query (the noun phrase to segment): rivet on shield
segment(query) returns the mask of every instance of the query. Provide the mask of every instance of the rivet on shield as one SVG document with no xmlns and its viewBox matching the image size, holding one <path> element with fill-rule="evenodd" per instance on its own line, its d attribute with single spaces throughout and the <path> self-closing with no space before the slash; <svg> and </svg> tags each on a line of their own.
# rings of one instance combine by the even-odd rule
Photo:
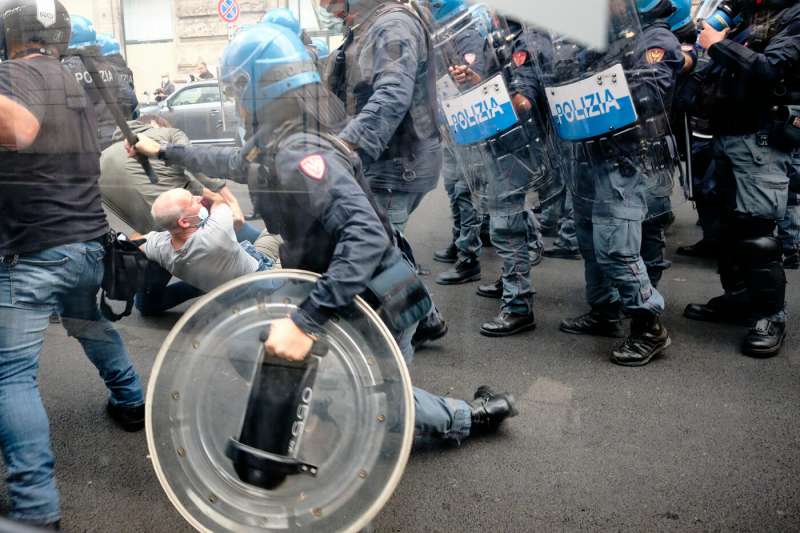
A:
<svg viewBox="0 0 800 533">
<path fill-rule="evenodd" d="M 172 399 L 176 401 L 179 400 L 180 396 L 180 394 L 178 391 L 174 391 L 171 395 Z"/>
<path fill-rule="evenodd" d="M 601 76 L 598 76 L 597 79 L 597 84 L 599 85 L 603 85 L 603 80 Z"/>
<path fill-rule="evenodd" d="M 362 469 L 363 470 L 360 470 L 358 474 L 359 478 L 364 479 L 366 479 L 368 474 L 367 471 Z"/>
<path fill-rule="evenodd" d="M 217 503 L 218 499 L 214 494 L 208 496 L 208 501 L 213 504 Z"/>
<path fill-rule="evenodd" d="M 233 307 L 231 311 L 233 315 L 237 315 L 239 312 L 239 311 L 238 307 Z"/>
<path fill-rule="evenodd" d="M 192 342 L 192 346 L 194 349 L 198 349 L 199 347 L 199 343 L 198 341 L 194 341 Z"/>
<path fill-rule="evenodd" d="M 372 357 L 368 357 L 367 360 L 366 359 L 368 365 L 373 366 L 374 366 L 376 362 L 374 358 Z"/>
<path fill-rule="evenodd" d="M 177 449 L 177 453 L 179 457 L 185 457 L 186 453 L 185 449 L 181 447 Z"/>
<path fill-rule="evenodd" d="M 312 514 L 312 515 L 318 518 L 320 518 L 322 515 L 322 510 L 319 508 L 315 508 L 311 510 Z"/>
<path fill-rule="evenodd" d="M 286 297 L 283 301 L 283 303 L 287 305 L 291 304 L 291 299 L 287 298 Z"/>
<path fill-rule="evenodd" d="M 385 421 L 385 416 L 383 415 L 379 415 L 377 418 L 378 422 L 382 422 L 381 423 Z"/>
</svg>

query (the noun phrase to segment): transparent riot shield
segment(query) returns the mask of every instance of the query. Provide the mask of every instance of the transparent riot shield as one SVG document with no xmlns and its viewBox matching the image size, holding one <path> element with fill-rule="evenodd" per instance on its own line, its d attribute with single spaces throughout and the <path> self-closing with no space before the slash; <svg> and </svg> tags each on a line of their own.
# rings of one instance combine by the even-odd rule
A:
<svg viewBox="0 0 800 533">
<path fill-rule="evenodd" d="M 552 40 L 552 49 L 541 57 L 549 111 L 555 130 L 562 141 L 568 143 L 573 165 L 568 185 L 572 191 L 577 212 L 608 213 L 629 208 L 635 211 L 647 203 L 647 217 L 656 217 L 669 210 L 673 185 L 681 170 L 676 142 L 670 124 L 667 104 L 660 89 L 674 82 L 660 78 L 664 73 L 652 65 L 662 58 L 655 57 L 646 62 L 647 45 L 644 41 L 635 5 L 632 0 L 610 0 L 608 47 L 604 50 L 592 50 L 556 36 Z M 630 212 L 624 216 L 637 216 Z"/>
<path fill-rule="evenodd" d="M 488 12 L 474 9 L 440 27 L 434 35 L 438 77 L 437 86 L 441 112 L 440 119 L 448 144 L 445 157 L 451 157 L 456 165 L 445 165 L 446 172 L 457 167 L 472 192 L 477 208 L 495 214 L 512 215 L 525 210 L 527 192 L 550 190 L 556 153 L 545 117 L 535 111 L 520 115 L 513 103 L 513 93 L 509 88 L 515 73 L 513 46 L 523 29 L 512 30 L 503 19 L 494 17 L 494 25 L 487 34 Z M 465 80 L 460 80 L 453 69 L 468 67 L 471 75 Z"/>
<path fill-rule="evenodd" d="M 360 531 L 376 515 L 396 488 L 406 464 L 412 443 L 414 410 L 410 380 L 398 346 L 375 312 L 358 298 L 350 310 L 327 323 L 310 356 L 301 363 L 290 363 L 265 354 L 261 338 L 273 320 L 287 317 L 309 294 L 318 275 L 288 270 L 255 274 L 232 281 L 205 296 L 187 311 L 166 339 L 158 355 L 148 387 L 146 420 L 148 448 L 159 480 L 173 505 L 192 526 L 201 531 Z"/>
</svg>

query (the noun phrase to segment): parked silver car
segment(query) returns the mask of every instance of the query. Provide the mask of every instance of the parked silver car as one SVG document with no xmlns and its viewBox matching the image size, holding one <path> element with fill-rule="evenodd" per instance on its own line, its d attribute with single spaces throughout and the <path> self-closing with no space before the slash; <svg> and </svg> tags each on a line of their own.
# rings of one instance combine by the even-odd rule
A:
<svg viewBox="0 0 800 533">
<path fill-rule="evenodd" d="M 156 105 L 143 106 L 139 108 L 140 115 L 152 114 L 161 116 L 170 122 L 172 126 L 185 132 L 193 144 L 228 144 L 232 145 L 236 143 L 238 126 L 234 102 L 230 100 L 222 101 L 218 84 L 215 80 L 188 84 L 178 89 L 170 96 Z"/>
</svg>

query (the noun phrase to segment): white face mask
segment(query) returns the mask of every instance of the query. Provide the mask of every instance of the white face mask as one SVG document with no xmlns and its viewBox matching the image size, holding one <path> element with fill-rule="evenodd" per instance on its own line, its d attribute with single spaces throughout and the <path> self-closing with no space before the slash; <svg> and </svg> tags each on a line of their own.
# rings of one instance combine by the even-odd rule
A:
<svg viewBox="0 0 800 533">
<path fill-rule="evenodd" d="M 207 208 L 205 206 L 201 206 L 199 213 L 198 211 L 199 225 L 201 226 L 205 223 L 209 216 L 209 212 Z"/>
<path fill-rule="evenodd" d="M 195 225 L 196 228 L 202 227 L 207 220 L 209 216 L 209 211 L 205 206 L 201 206 L 200 209 L 196 215 L 192 215 L 185 218 L 191 218 L 196 217 L 198 220 L 198 224 Z"/>
</svg>

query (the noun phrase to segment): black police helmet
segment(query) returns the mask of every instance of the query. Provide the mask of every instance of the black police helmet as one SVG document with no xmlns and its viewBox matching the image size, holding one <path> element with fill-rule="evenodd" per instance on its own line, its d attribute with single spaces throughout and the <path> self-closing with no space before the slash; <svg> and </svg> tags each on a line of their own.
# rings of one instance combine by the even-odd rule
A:
<svg viewBox="0 0 800 533">
<path fill-rule="evenodd" d="M 67 48 L 71 31 L 71 22 L 69 13 L 59 0 L 0 0 L 0 58 L 4 60 L 10 59 L 8 50 L 13 45 L 30 45 L 60 56 Z"/>
</svg>

